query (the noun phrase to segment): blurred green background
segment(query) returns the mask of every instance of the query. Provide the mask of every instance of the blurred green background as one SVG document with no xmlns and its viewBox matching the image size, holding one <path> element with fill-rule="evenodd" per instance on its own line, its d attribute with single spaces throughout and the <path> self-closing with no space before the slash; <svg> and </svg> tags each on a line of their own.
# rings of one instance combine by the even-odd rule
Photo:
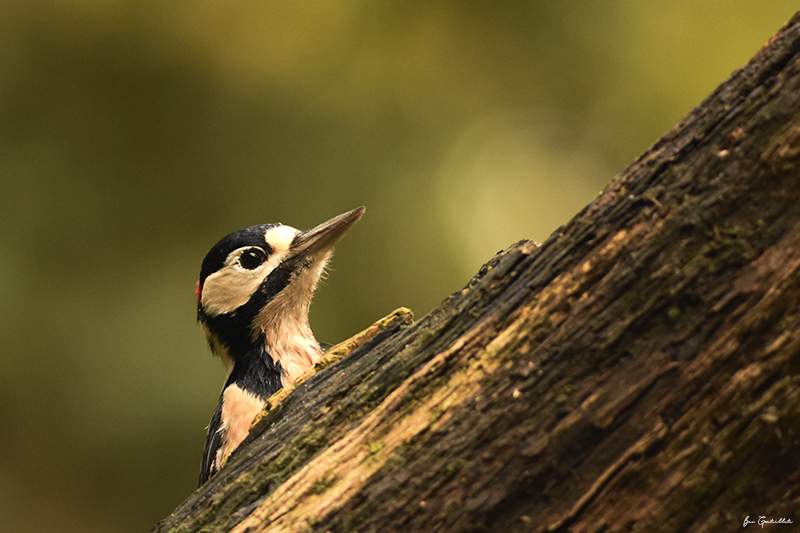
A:
<svg viewBox="0 0 800 533">
<path fill-rule="evenodd" d="M 246 1 L 4 0 L 0 1 L 0 301 L 0 531 L 145 532 L 195 490 L 205 430 L 223 381 L 223 369 L 208 351 L 195 320 L 195 283 L 203 255 L 220 237 L 245 225 L 278 221 L 304 229 L 361 204 L 369 207 L 364 218 L 339 246 L 328 277 L 312 306 L 312 324 L 320 340 L 338 342 L 403 304 L 422 316 L 465 282 L 495 252 L 521 238 L 544 239 L 594 197 L 614 176 L 747 60 L 793 15 L 797 3 L 786 0 L 664 0 L 484 2 L 359 1 L 293 2 Z"/>
</svg>

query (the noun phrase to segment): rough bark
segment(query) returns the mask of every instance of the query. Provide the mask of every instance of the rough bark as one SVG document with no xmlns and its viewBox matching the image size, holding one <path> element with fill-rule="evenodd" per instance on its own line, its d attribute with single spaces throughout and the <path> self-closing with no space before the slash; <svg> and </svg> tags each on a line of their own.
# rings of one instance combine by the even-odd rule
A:
<svg viewBox="0 0 800 533">
<path fill-rule="evenodd" d="M 800 19 L 797 14 L 756 56 L 611 183 L 597 199 L 540 246 L 519 242 L 487 263 L 468 286 L 411 326 L 399 316 L 359 350 L 308 379 L 263 417 L 223 470 L 159 525 L 154 531 L 530 531 L 609 532 L 613 531 L 716 532 L 742 528 L 744 517 L 793 520 L 792 524 L 764 526 L 780 532 L 798 531 L 800 514 L 800 170 Z"/>
</svg>

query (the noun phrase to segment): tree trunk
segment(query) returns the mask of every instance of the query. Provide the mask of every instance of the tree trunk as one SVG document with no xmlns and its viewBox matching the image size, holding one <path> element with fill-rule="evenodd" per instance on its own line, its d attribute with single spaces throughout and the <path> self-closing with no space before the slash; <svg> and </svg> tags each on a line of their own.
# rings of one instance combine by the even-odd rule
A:
<svg viewBox="0 0 800 533">
<path fill-rule="evenodd" d="M 715 532 L 741 529 L 746 517 L 785 521 L 765 528 L 780 533 L 798 531 L 800 505 L 800 173 L 800 15 L 796 15 L 767 46 L 614 181 L 593 202 L 540 246 L 521 241 L 492 259 L 466 287 L 412 326 L 402 313 L 350 356 L 312 376 L 264 416 L 222 471 L 156 527 L 154 531 L 358 531 Z"/>
</svg>

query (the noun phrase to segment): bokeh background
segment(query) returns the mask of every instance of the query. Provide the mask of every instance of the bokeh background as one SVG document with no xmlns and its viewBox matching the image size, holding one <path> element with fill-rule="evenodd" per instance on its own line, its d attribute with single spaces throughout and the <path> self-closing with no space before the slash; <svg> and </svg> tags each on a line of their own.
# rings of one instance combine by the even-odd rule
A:
<svg viewBox="0 0 800 533">
<path fill-rule="evenodd" d="M 205 431 L 223 380 L 222 366 L 209 354 L 195 321 L 195 283 L 204 254 L 221 236 L 246 225 L 279 221 L 304 229 L 361 204 L 369 207 L 364 218 L 339 246 L 331 270 L 312 307 L 312 324 L 320 339 L 335 343 L 399 306 L 408 306 L 421 316 L 458 288 L 494 253 L 521 238 L 543 240 L 584 206 L 620 171 L 746 61 L 793 15 L 797 2 L 785 0 L 665 0 L 464 2 L 390 1 L 322 1 L 0 0 L 0 455 L 0 532 L 145 532 L 194 490 Z"/>
</svg>

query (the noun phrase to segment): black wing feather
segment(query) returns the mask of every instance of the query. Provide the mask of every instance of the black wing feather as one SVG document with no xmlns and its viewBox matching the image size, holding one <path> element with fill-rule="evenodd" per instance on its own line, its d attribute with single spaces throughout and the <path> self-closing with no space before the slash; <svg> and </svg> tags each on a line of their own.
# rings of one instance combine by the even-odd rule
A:
<svg viewBox="0 0 800 533">
<path fill-rule="evenodd" d="M 209 478 L 217 472 L 215 465 L 215 460 L 217 452 L 224 442 L 224 432 L 220 431 L 223 400 L 221 397 L 216 409 L 209 424 L 199 480 L 199 486 L 207 482 Z"/>
</svg>

